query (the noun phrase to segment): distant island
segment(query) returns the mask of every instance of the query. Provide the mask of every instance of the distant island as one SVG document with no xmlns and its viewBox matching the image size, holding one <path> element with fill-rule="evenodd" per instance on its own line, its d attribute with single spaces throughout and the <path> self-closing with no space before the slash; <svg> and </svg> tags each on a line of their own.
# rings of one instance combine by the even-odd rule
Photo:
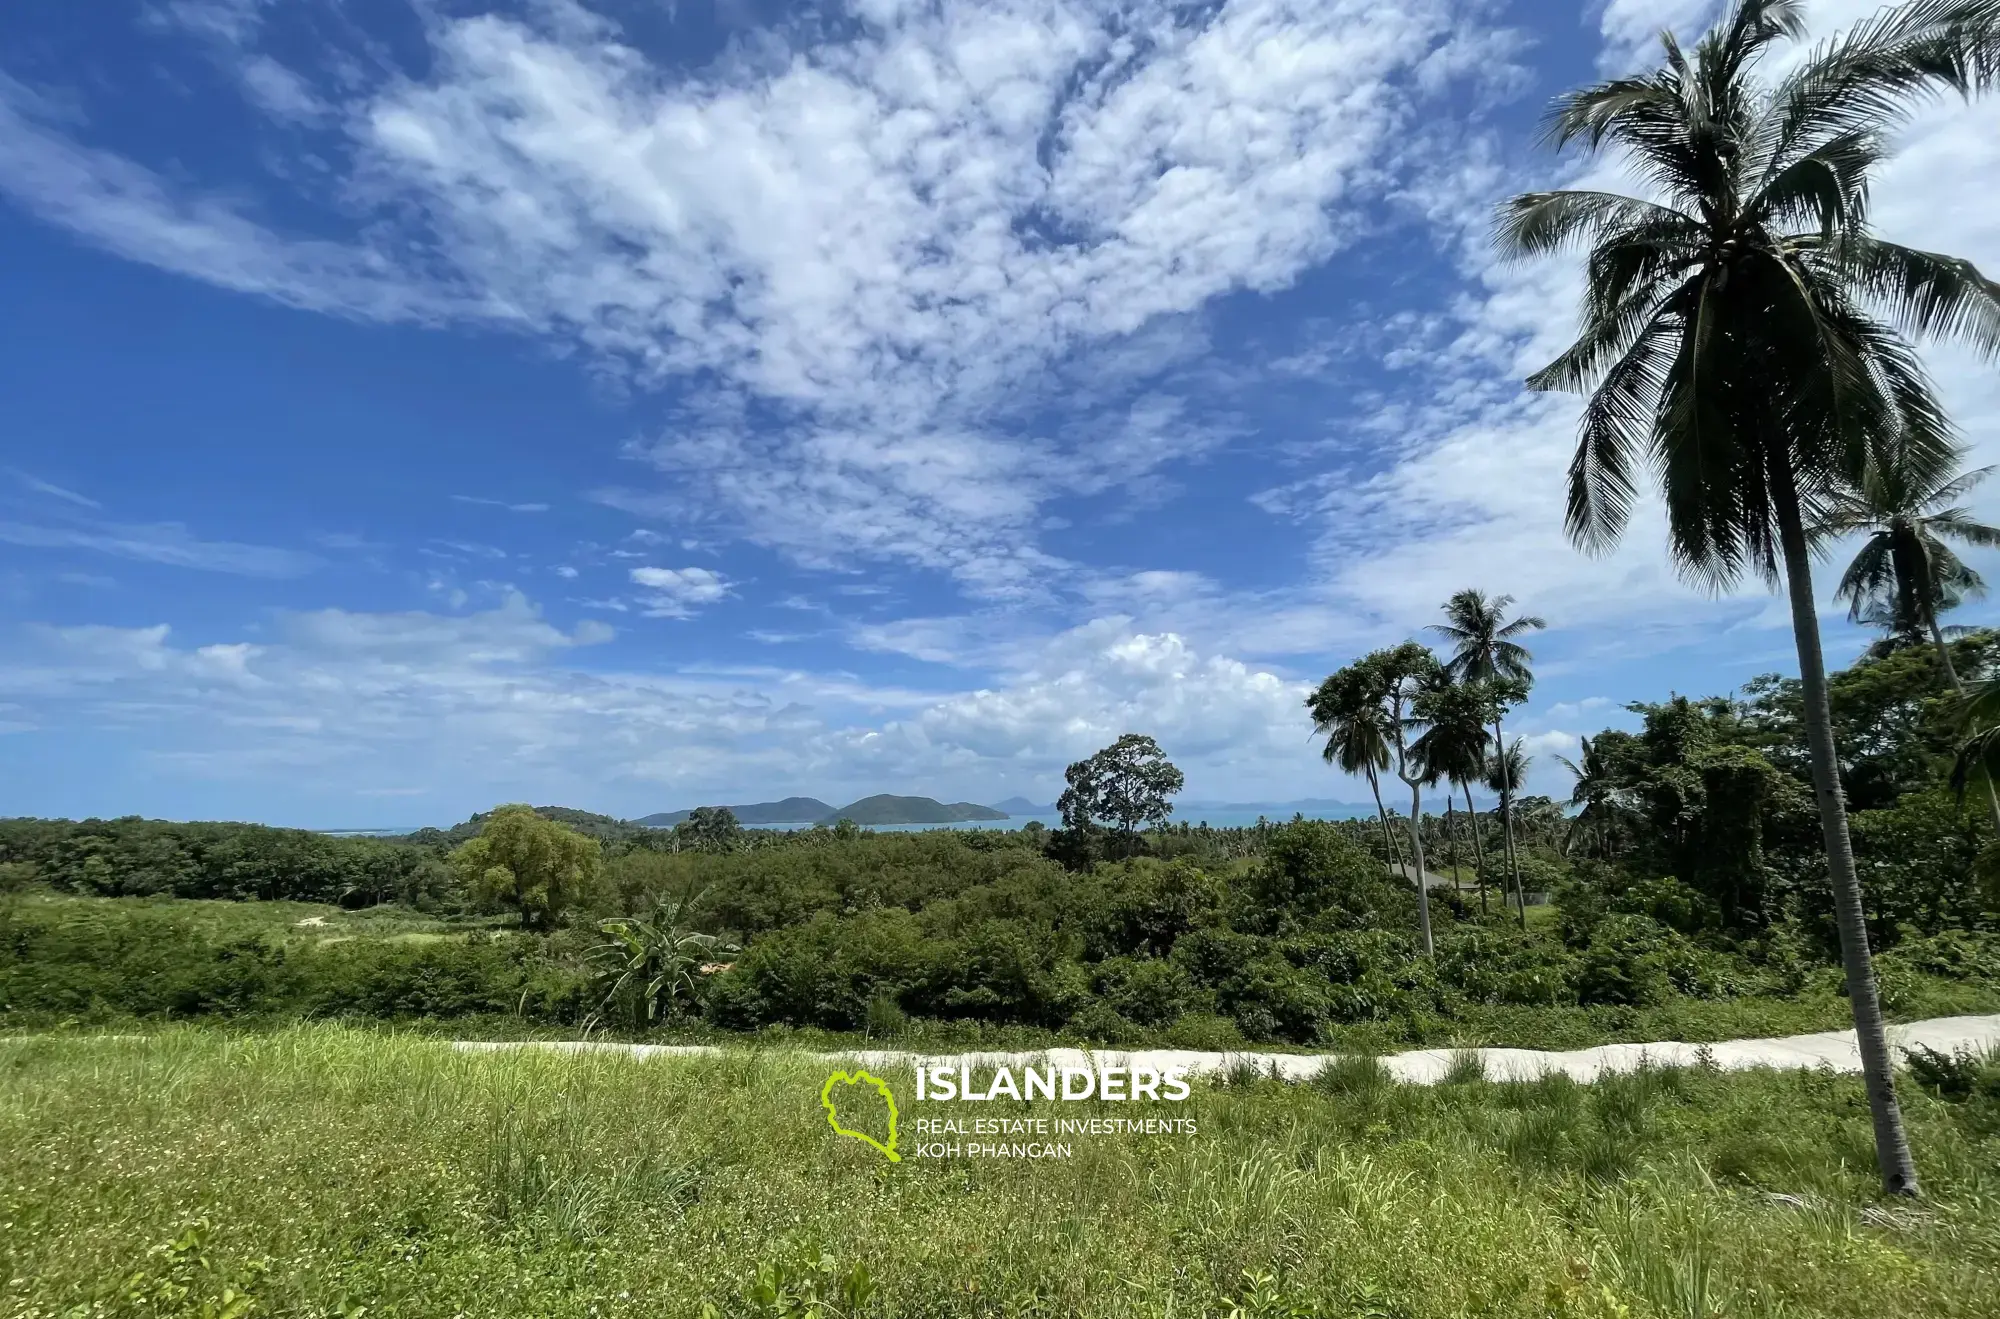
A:
<svg viewBox="0 0 2000 1319">
<path fill-rule="evenodd" d="M 830 814 L 823 822 L 831 824 L 843 818 L 860 825 L 941 824 L 969 821 L 995 821 L 1009 818 L 1008 812 L 990 807 L 966 802 L 946 804 L 927 797 L 912 797 L 882 794 L 862 799 Z"/>
<path fill-rule="evenodd" d="M 1005 820 L 1017 812 L 965 802 L 945 804 L 931 798 L 880 794 L 837 808 L 810 797 L 790 797 L 781 801 L 727 806 L 740 825 L 747 827 L 788 824 L 834 824 L 845 818 L 859 825 L 947 824 L 960 822 Z M 691 809 L 645 815 L 632 823 L 653 828 L 671 828 L 690 817 Z"/>
<path fill-rule="evenodd" d="M 1033 816 L 1054 815 L 1058 813 L 1056 804 L 1038 805 L 1023 797 L 1014 796 L 994 804 L 994 809 L 1004 811 L 1010 816 Z"/>
<path fill-rule="evenodd" d="M 779 801 L 727 806 L 741 825 L 748 827 L 773 824 L 807 824 L 819 822 L 835 812 L 835 808 L 817 799 L 794 796 Z M 691 809 L 651 814 L 633 822 L 649 827 L 666 828 L 681 823 L 691 815 Z"/>
</svg>

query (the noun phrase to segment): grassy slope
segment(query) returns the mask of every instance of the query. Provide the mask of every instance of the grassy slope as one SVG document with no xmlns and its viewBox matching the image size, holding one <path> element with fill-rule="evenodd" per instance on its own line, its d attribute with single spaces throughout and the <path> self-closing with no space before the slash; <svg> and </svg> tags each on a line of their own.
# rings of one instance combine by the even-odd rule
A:
<svg viewBox="0 0 2000 1319">
<path fill-rule="evenodd" d="M 1656 1073 L 1599 1085 L 1392 1087 L 1346 1067 L 1324 1085 L 1203 1088 L 1175 1113 L 1199 1119 L 1195 1138 L 1078 1138 L 1072 1161 L 886 1162 L 827 1130 L 816 1104 L 823 1072 L 756 1054 L 666 1067 L 593 1057 L 463 1055 L 416 1041 L 313 1026 L 249 1040 L 183 1029 L 145 1043 L 0 1040 L 0 1315 L 197 1314 L 226 1287 L 250 1291 L 272 1315 L 601 1316 L 762 1313 L 740 1298 L 762 1267 L 864 1266 L 880 1284 L 870 1315 L 1225 1315 L 1239 1301 L 1247 1314 L 1370 1316 L 1966 1316 L 2000 1313 L 2000 1110 L 1909 1096 L 1906 1102 L 1930 1201 L 1884 1220 L 1874 1207 L 1866 1109 L 1857 1082 L 1825 1075 Z M 136 1269 L 191 1290 L 166 1305 L 70 1311 L 118 1291 Z M 211 1225 L 202 1244 L 145 1256 L 200 1218 Z"/>
</svg>

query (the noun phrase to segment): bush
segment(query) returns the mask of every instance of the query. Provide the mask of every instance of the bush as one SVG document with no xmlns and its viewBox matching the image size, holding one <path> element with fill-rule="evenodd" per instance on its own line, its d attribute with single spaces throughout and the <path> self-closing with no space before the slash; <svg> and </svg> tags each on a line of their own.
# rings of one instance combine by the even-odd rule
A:
<svg viewBox="0 0 2000 1319">
<path fill-rule="evenodd" d="M 1906 1064 L 1917 1083 L 1944 1101 L 1962 1103 L 1977 1097 L 2000 1102 L 2000 1048 L 1977 1052 L 1964 1048 L 1951 1055 L 1920 1045 L 1904 1051 Z"/>
<path fill-rule="evenodd" d="M 364 939 L 291 947 L 264 934 L 218 933 L 172 911 L 62 903 L 40 910 L 0 911 L 0 1010 L 84 1018 L 236 1016 L 251 1017 L 360 1015 L 388 1020 L 519 1013 L 554 1024 L 579 1021 L 588 1001 L 588 975 L 580 965 L 555 959 L 539 942 L 510 936 L 496 939 L 482 933 L 414 942 Z"/>
<path fill-rule="evenodd" d="M 1644 1006 L 1659 1003 L 1671 988 L 1657 955 L 1667 947 L 1669 932 L 1650 917 L 1622 914 L 1607 917 L 1597 924 L 1590 941 L 1578 958 L 1577 987 L 1580 1002 L 1586 1005 Z"/>
<path fill-rule="evenodd" d="M 1119 957 L 1100 962 L 1095 969 L 1092 987 L 1098 998 L 1125 1019 L 1143 1026 L 1164 1026 L 1198 1005 L 1196 987 L 1183 966 L 1162 958 L 1135 958 Z"/>
<path fill-rule="evenodd" d="M 1388 927 L 1406 928 L 1415 921 L 1415 890 L 1386 873 L 1380 861 L 1355 842 L 1333 821 L 1297 820 L 1272 830 L 1262 858 L 1248 871 L 1235 917 L 1242 928 L 1278 934 L 1303 925 L 1323 929 Z"/>
</svg>

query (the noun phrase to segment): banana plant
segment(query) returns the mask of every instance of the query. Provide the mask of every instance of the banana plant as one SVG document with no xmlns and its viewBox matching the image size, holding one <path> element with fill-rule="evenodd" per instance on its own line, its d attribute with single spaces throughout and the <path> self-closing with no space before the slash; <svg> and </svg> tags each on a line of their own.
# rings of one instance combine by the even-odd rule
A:
<svg viewBox="0 0 2000 1319">
<path fill-rule="evenodd" d="M 601 1006 L 608 1012 L 621 1004 L 628 1007 L 635 1025 L 667 1020 L 696 993 L 702 968 L 740 950 L 735 945 L 691 927 L 692 915 L 704 894 L 691 888 L 678 897 L 657 897 L 649 913 L 601 920 L 598 927 L 607 940 L 591 949 L 591 959 L 599 965 L 601 981 L 606 987 Z"/>
</svg>

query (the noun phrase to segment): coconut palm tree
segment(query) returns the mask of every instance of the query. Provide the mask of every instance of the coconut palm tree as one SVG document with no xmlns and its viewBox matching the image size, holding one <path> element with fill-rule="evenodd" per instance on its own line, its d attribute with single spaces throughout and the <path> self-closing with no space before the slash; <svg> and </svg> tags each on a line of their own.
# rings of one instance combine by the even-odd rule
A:
<svg viewBox="0 0 2000 1319">
<path fill-rule="evenodd" d="M 1511 825 L 1505 805 L 1509 790 L 1523 782 L 1533 760 L 1525 754 L 1521 740 L 1518 736 L 1511 744 L 1505 744 L 1505 751 L 1493 750 L 1485 758 L 1483 774 L 1485 785 L 1503 797 L 1503 824 L 1510 849 L 1512 848 Z M 1526 928 L 1524 887 L 1519 874 L 1518 861 L 1510 854 L 1510 873 L 1522 928 Z"/>
<path fill-rule="evenodd" d="M 1547 627 L 1543 619 L 1528 615 L 1507 622 L 1505 615 L 1515 598 L 1508 594 L 1488 600 L 1480 590 L 1468 589 L 1456 592 L 1443 607 L 1449 622 L 1429 629 L 1447 639 L 1454 649 L 1446 668 L 1458 681 L 1488 683 L 1497 699 L 1491 719 L 1495 746 L 1504 745 L 1503 715 L 1506 707 L 1524 700 L 1532 681 L 1532 654 L 1514 639 Z M 1503 844 L 1511 882 L 1520 889 L 1512 815 L 1513 782 L 1504 782 L 1495 788 L 1500 798 Z"/>
<path fill-rule="evenodd" d="M 1426 957 L 1436 956 L 1428 899 L 1427 872 L 1422 836 L 1422 810 L 1421 793 L 1427 771 L 1412 749 L 1414 737 L 1425 724 L 1416 707 L 1423 695 L 1442 681 L 1444 671 L 1428 649 L 1412 641 L 1370 654 L 1361 663 L 1377 675 L 1384 697 L 1385 715 L 1395 755 L 1395 772 L 1411 791 L 1410 840 L 1423 946 Z"/>
<path fill-rule="evenodd" d="M 1381 698 L 1372 675 L 1351 665 L 1326 679 L 1304 702 L 1313 721 L 1314 734 L 1326 737 L 1321 758 L 1345 772 L 1365 777 L 1377 807 L 1387 862 L 1393 868 L 1401 864 L 1381 795 L 1379 776 L 1391 766 L 1391 741 Z"/>
<path fill-rule="evenodd" d="M 1595 835 L 1600 855 L 1609 858 L 1613 851 L 1613 834 L 1623 810 L 1620 789 L 1614 781 L 1611 767 L 1601 749 L 1601 736 L 1596 744 L 1587 736 L 1580 740 L 1580 762 L 1558 755 L 1556 760 L 1572 773 L 1576 780 L 1568 803 L 1579 808 L 1565 842 L 1565 851 L 1580 836 Z"/>
<path fill-rule="evenodd" d="M 1492 699 L 1484 684 L 1445 681 L 1428 688 L 1418 699 L 1416 713 L 1429 725 L 1411 748 L 1426 771 L 1428 783 L 1442 782 L 1464 790 L 1467 802 L 1467 817 L 1475 854 L 1475 876 L 1483 873 L 1483 859 L 1478 833 L 1478 821 L 1471 797 L 1471 784 L 1483 778 L 1489 739 L 1486 725 L 1491 713 Z M 1480 887 L 1482 915 L 1487 909 L 1486 891 L 1482 881 Z M 1448 788 L 1448 828 L 1452 799 Z"/>
<path fill-rule="evenodd" d="M 1411 641 L 1371 653 L 1328 677 L 1308 702 L 1317 723 L 1324 713 L 1329 728 L 1370 721 L 1360 712 L 1371 703 L 1397 775 L 1411 790 L 1408 836 L 1417 891 L 1421 936 L 1426 956 L 1434 956 L 1434 945 L 1425 877 L 1427 873 L 1423 841 L 1421 793 L 1427 771 L 1411 749 L 1415 736 L 1425 725 L 1412 709 L 1419 697 L 1439 680 L 1442 670 L 1427 648 Z M 1364 764 L 1370 759 L 1365 753 L 1357 759 Z"/>
<path fill-rule="evenodd" d="M 1871 466 L 1856 487 L 1834 489 L 1815 531 L 1832 536 L 1863 532 L 1865 540 L 1841 579 L 1834 598 L 1849 605 L 1850 621 L 1875 620 L 1897 633 L 1925 635 L 1935 647 L 1946 678 L 1961 697 L 1966 691 L 1951 658 L 1938 617 L 1967 598 L 1984 594 L 1984 579 L 1957 556 L 1949 542 L 1982 548 L 2000 548 L 2000 529 L 1978 522 L 1956 502 L 1993 472 L 1992 466 L 1956 473 L 1963 449 L 1955 451 L 1950 470 L 1926 477 L 1893 460 Z"/>
<path fill-rule="evenodd" d="M 1944 675 L 1962 702 L 1968 694 L 1952 660 L 1939 616 L 1967 598 L 1984 594 L 1984 579 L 1956 555 L 1948 541 L 1983 548 L 2000 548 L 2000 529 L 1978 522 L 1956 502 L 1992 473 L 1992 467 L 1956 472 L 1964 451 L 1956 450 L 1950 470 L 1927 480 L 1908 470 L 1895 453 L 1870 467 L 1857 486 L 1834 489 L 1816 530 L 1829 537 L 1864 532 L 1865 540 L 1840 581 L 1834 598 L 1849 604 L 1849 620 L 1884 625 L 1892 636 L 1924 636 L 1934 646 Z M 2000 789 L 1986 783 L 1989 812 L 2000 831 Z"/>
<path fill-rule="evenodd" d="M 1685 573 L 1715 588 L 1736 582 L 1747 569 L 1788 587 L 1813 773 L 1884 1186 L 1914 1196 L 1918 1183 L 1901 1121 L 1839 784 L 1811 579 L 1808 528 L 1836 480 L 1855 481 L 1892 444 L 1918 483 L 1935 480 L 1951 460 L 1950 429 L 1906 335 L 1960 337 L 1989 355 L 2000 349 L 2000 290 L 1967 262 L 1884 242 L 1869 226 L 1870 177 L 1888 154 L 1890 137 L 1914 108 L 1946 90 L 1968 95 L 2000 81 L 2000 0 L 1918 0 L 1881 11 L 1771 80 L 1755 69 L 1774 44 L 1803 35 L 1801 0 L 1740 0 L 1690 53 L 1666 33 L 1662 65 L 1649 73 L 1607 81 L 1560 97 L 1549 118 L 1552 143 L 1617 148 L 1650 197 L 1582 190 L 1526 193 L 1503 206 L 1497 238 L 1507 252 L 1527 256 L 1589 245 L 1582 329 L 1576 342 L 1528 382 L 1531 388 L 1587 392 L 1578 448 L 1570 468 L 1567 521 L 1571 538 L 1590 552 L 1607 550 L 1622 534 L 1646 467 L 1656 475 L 1666 504 L 1671 556 Z"/>
</svg>

